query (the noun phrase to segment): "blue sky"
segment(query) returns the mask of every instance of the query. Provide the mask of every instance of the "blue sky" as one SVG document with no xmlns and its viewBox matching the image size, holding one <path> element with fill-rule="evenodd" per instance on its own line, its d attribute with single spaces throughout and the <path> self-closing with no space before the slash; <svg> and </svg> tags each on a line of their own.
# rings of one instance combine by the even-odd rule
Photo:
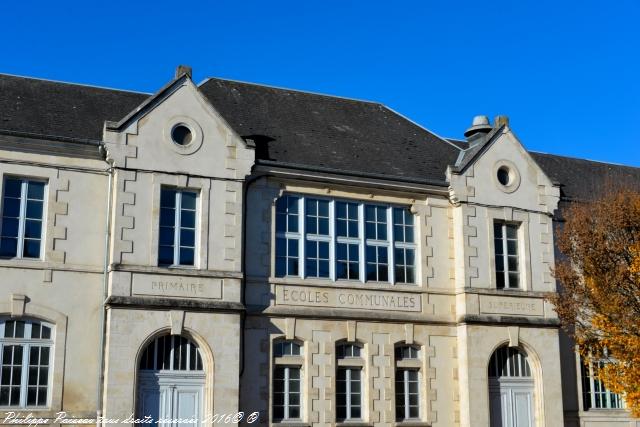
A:
<svg viewBox="0 0 640 427">
<path fill-rule="evenodd" d="M 0 72 L 134 90 L 153 92 L 172 78 L 175 66 L 183 62 L 194 67 L 194 81 L 214 76 L 382 102 L 442 136 L 461 137 L 475 114 L 510 115 L 512 127 L 528 149 L 584 158 L 640 166 L 640 4 L 637 0 L 585 1 L 398 1 L 303 0 L 291 1 L 85 1 L 13 1 L 2 4 Z"/>
</svg>

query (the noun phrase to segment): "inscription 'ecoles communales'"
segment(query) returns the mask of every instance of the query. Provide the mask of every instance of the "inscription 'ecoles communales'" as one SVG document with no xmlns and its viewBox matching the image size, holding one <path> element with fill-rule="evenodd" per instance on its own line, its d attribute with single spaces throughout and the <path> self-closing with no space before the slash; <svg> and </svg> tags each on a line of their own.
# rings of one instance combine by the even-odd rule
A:
<svg viewBox="0 0 640 427">
<path fill-rule="evenodd" d="M 411 294 L 370 291 L 346 290 L 309 289 L 304 287 L 284 286 L 277 285 L 276 290 L 276 304 L 287 305 L 317 306 L 343 308 L 388 310 L 409 311 L 420 311 L 420 295 Z"/>
</svg>

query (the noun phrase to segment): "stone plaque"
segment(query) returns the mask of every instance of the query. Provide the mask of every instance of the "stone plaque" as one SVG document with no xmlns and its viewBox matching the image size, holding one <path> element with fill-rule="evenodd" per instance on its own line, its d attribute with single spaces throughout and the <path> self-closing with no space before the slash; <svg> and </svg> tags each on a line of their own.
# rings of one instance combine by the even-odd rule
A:
<svg viewBox="0 0 640 427">
<path fill-rule="evenodd" d="M 322 288 L 306 286 L 275 285 L 275 305 L 323 307 L 352 309 L 417 312 L 421 311 L 421 295 L 414 293 L 365 290 Z"/>
<path fill-rule="evenodd" d="M 222 279 L 182 276 L 161 275 L 133 274 L 132 285 L 132 295 L 147 295 L 186 298 L 217 299 L 222 298 Z"/>
<path fill-rule="evenodd" d="M 510 315 L 533 316 L 543 316 L 544 314 L 543 299 L 508 297 L 492 296 L 480 295 L 480 312 L 488 314 L 503 314 Z"/>
</svg>

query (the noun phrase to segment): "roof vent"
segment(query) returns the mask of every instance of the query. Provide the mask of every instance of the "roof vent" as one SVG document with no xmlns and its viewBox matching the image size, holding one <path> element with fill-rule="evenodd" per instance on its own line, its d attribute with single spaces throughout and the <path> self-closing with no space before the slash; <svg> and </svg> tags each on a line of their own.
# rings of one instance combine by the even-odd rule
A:
<svg viewBox="0 0 640 427">
<path fill-rule="evenodd" d="M 509 117 L 504 115 L 499 115 L 494 118 L 494 126 L 495 128 L 499 128 L 503 126 L 509 126 Z"/>
<path fill-rule="evenodd" d="M 175 72 L 175 77 L 176 79 L 180 77 L 184 74 L 186 74 L 188 78 L 192 78 L 192 67 L 191 67 L 187 65 L 178 65 Z"/>
<path fill-rule="evenodd" d="M 474 117 L 471 127 L 465 131 L 464 135 L 469 141 L 472 140 L 474 135 L 481 134 L 483 135 L 488 133 L 492 130 L 492 126 L 490 125 L 488 117 L 483 115 L 479 115 Z"/>
</svg>

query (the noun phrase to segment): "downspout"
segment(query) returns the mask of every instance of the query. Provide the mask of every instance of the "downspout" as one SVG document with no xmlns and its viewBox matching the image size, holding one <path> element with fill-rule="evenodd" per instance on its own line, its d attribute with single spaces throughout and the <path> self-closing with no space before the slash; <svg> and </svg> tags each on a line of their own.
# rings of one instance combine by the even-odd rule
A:
<svg viewBox="0 0 640 427">
<path fill-rule="evenodd" d="M 246 262 L 247 218 L 247 198 L 250 185 L 261 178 L 269 176 L 270 175 L 264 173 L 249 177 L 244 183 L 243 188 L 243 199 L 242 208 L 243 212 L 242 227 L 242 251 L 241 255 L 242 259 L 241 265 L 243 278 L 241 289 L 241 303 L 244 308 L 246 300 L 245 296 L 246 282 Z M 246 308 L 242 313 L 240 329 L 241 336 L 240 347 L 240 353 L 239 358 L 241 366 L 240 367 L 240 378 L 243 374 L 245 365 L 245 354 L 244 350 L 245 346 L 245 334 L 244 327 L 246 315 Z"/>
<path fill-rule="evenodd" d="M 101 426 L 99 420 L 103 414 L 102 402 L 103 398 L 105 355 L 106 317 L 106 308 L 105 304 L 108 296 L 108 286 L 109 260 L 111 225 L 111 212 L 112 202 L 113 182 L 114 176 L 113 159 L 105 159 L 109 165 L 108 172 L 108 186 L 106 204 L 106 224 L 104 244 L 103 275 L 103 286 L 102 297 L 100 302 L 101 310 L 100 320 L 99 349 L 98 385 L 96 395 L 96 426 Z M 100 151 L 106 151 L 103 144 Z"/>
</svg>

